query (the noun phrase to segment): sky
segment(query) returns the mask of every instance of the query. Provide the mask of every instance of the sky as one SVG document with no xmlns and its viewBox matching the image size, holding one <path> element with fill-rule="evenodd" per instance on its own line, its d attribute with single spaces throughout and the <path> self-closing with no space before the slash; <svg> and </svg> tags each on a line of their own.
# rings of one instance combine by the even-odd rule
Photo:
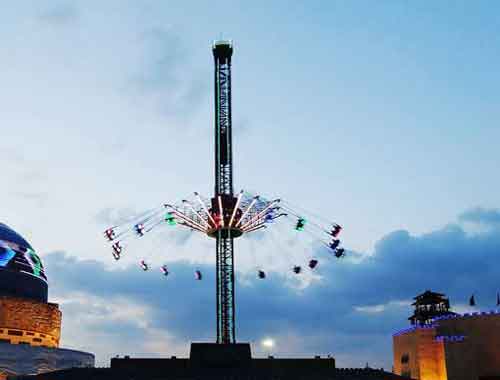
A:
<svg viewBox="0 0 500 380">
<path fill-rule="evenodd" d="M 226 38 L 234 41 L 233 72 L 233 121 L 235 188 L 286 199 L 344 225 L 343 243 L 351 255 L 341 262 L 322 260 L 318 273 L 298 282 L 289 275 L 287 257 L 304 258 L 317 253 L 314 246 L 288 239 L 279 240 L 283 230 L 237 243 L 238 283 L 238 338 L 253 342 L 256 355 L 269 353 L 258 343 L 267 336 L 276 340 L 275 355 L 333 354 L 341 367 L 370 365 L 390 369 L 392 362 L 391 333 L 406 326 L 412 297 L 428 288 L 448 294 L 457 310 L 467 311 L 467 299 L 474 291 L 480 309 L 494 307 L 500 273 L 494 256 L 500 252 L 499 150 L 500 78 L 500 6 L 495 2 L 307 1 L 235 2 L 110 1 L 21 1 L 4 4 L 0 16 L 0 118 L 3 133 L 0 144 L 3 175 L 1 219 L 29 240 L 45 262 L 52 302 L 59 302 L 63 311 L 63 346 L 95 352 L 99 365 L 107 365 L 112 355 L 187 355 L 189 341 L 212 340 L 214 333 L 213 243 L 182 231 L 169 232 L 133 249 L 127 260 L 116 265 L 101 235 L 108 223 L 163 203 L 181 200 L 194 191 L 209 196 L 213 189 L 213 60 L 210 48 L 213 39 Z M 175 267 L 176 276 L 167 281 L 154 274 L 142 274 L 136 264 L 147 250 Z M 255 281 L 251 265 L 257 254 L 276 274 L 265 283 Z M 202 286 L 192 280 L 192 270 L 203 265 L 208 276 Z"/>
</svg>

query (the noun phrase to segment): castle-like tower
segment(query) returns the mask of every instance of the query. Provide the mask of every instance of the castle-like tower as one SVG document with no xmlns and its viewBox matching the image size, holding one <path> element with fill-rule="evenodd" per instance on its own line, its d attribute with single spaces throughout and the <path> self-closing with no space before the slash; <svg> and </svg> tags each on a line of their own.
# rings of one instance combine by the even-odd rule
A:
<svg viewBox="0 0 500 380">
<path fill-rule="evenodd" d="M 496 311 L 467 313 L 462 315 L 454 313 L 450 310 L 450 303 L 444 294 L 427 291 L 415 297 L 415 310 L 410 319 L 412 326 L 393 334 L 394 373 L 413 379 L 426 380 L 460 380 L 483 379 L 500 379 L 500 321 L 500 313 Z"/>
<path fill-rule="evenodd" d="M 433 319 L 442 316 L 454 314 L 454 313 L 450 311 L 450 303 L 448 298 L 446 298 L 444 294 L 433 292 L 427 289 L 425 292 L 414 297 L 415 302 L 411 305 L 414 306 L 414 311 L 413 315 L 409 317 L 409 319 L 412 325 L 426 325 L 432 322 Z"/>
<path fill-rule="evenodd" d="M 18 234 L 4 224 L 0 224 L 0 342 L 10 344 L 24 344 L 32 346 L 59 347 L 61 324 L 61 313 L 57 304 L 48 303 L 48 286 L 42 262 L 29 243 Z"/>
<path fill-rule="evenodd" d="M 28 373 L 38 373 L 57 369 L 86 366 L 91 368 L 94 364 L 94 358 L 92 354 L 71 350 L 59 349 L 62 314 L 57 304 L 48 302 L 48 288 L 47 279 L 41 259 L 35 252 L 31 245 L 20 235 L 4 224 L 0 224 L 0 379 L 4 379 L 9 375 L 20 375 Z"/>
</svg>

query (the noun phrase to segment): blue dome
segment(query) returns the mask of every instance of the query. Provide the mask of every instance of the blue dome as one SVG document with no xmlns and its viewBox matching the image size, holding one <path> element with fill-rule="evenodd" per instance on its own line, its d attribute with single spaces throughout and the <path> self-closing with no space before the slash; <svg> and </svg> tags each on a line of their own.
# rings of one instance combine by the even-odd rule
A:
<svg viewBox="0 0 500 380">
<path fill-rule="evenodd" d="M 48 291 L 47 280 L 41 260 L 32 247 L 23 237 L 4 224 L 0 223 L 0 296 L 10 296 L 34 299 L 43 302 L 47 302 L 47 295 Z"/>
<path fill-rule="evenodd" d="M 0 240 L 11 242 L 17 244 L 26 248 L 32 249 L 31 245 L 20 235 L 16 232 L 6 225 L 2 223 L 0 223 Z"/>
</svg>

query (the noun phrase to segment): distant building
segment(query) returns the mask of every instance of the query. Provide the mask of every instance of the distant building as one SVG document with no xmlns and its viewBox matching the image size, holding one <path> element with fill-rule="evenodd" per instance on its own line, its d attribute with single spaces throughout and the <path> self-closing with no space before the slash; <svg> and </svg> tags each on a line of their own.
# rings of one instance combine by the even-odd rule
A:
<svg viewBox="0 0 500 380">
<path fill-rule="evenodd" d="M 48 289 L 47 280 L 41 260 L 27 241 L 7 226 L 0 223 L 0 379 L 4 379 L 9 375 L 35 374 L 53 370 L 74 367 L 88 367 L 94 365 L 94 355 L 87 353 L 59 348 L 62 314 L 57 304 L 47 302 L 48 298 Z"/>
<path fill-rule="evenodd" d="M 495 311 L 489 312 L 473 313 L 460 315 L 450 311 L 449 300 L 442 294 L 428 291 L 414 298 L 415 313 L 409 318 L 412 326 L 393 335 L 394 372 L 399 375 L 414 379 L 425 380 L 500 380 L 500 312 Z"/>
</svg>

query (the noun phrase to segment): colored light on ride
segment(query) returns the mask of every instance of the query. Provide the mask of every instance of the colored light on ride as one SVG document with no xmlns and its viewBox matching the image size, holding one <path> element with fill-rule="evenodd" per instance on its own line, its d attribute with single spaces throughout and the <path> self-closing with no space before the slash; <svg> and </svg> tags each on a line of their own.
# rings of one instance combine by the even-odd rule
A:
<svg viewBox="0 0 500 380">
<path fill-rule="evenodd" d="M 15 256 L 16 252 L 10 248 L 7 244 L 2 244 L 0 241 L 0 267 L 6 267 L 9 263 Z"/>
<path fill-rule="evenodd" d="M 45 281 L 46 279 L 41 259 L 39 257 L 30 246 L 21 246 L 20 244 L 10 241 L 0 240 L 0 267 L 11 271 L 29 273 Z"/>
<path fill-rule="evenodd" d="M 243 195 L 243 191 L 244 190 L 240 191 L 239 196 L 238 194 L 236 205 L 234 206 L 232 214 L 230 219 L 229 226 L 230 227 L 232 226 L 234 218 L 238 209 L 241 199 Z"/>
<path fill-rule="evenodd" d="M 304 228 L 307 222 L 306 219 L 302 218 L 299 218 L 296 225 L 295 229 L 298 231 L 304 231 Z"/>
<path fill-rule="evenodd" d="M 33 250 L 29 249 L 28 250 L 26 254 L 28 260 L 32 266 L 33 274 L 39 277 L 42 270 L 42 265 L 41 261 L 39 257 Z"/>
<path fill-rule="evenodd" d="M 435 337 L 435 341 L 442 342 L 460 342 L 464 341 L 466 337 L 463 335 L 452 335 L 450 336 L 437 336 Z"/>
<path fill-rule="evenodd" d="M 220 223 L 221 227 L 224 227 L 224 213 L 223 209 L 221 196 L 219 194 L 218 199 L 219 212 L 220 218 Z"/>
<path fill-rule="evenodd" d="M 202 200 L 198 193 L 196 191 L 194 194 L 196 197 L 198 201 L 201 205 L 203 209 L 208 216 L 208 217 L 214 225 L 216 224 L 205 204 Z"/>
<path fill-rule="evenodd" d="M 206 228 L 210 228 L 210 225 L 194 207 L 189 201 L 185 200 L 181 201 L 189 206 L 188 207 L 192 210 L 192 211 L 199 219 L 205 226 Z M 192 219 L 193 219 L 192 215 L 191 218 Z"/>
<path fill-rule="evenodd" d="M 259 196 L 255 196 L 252 200 L 251 202 L 240 218 L 240 219 L 236 225 L 237 228 L 243 221 L 246 216 L 250 211 L 255 204 L 259 198 Z"/>
<path fill-rule="evenodd" d="M 244 230 L 254 223 L 259 221 L 274 205 L 280 202 L 280 199 L 276 199 L 273 201 L 269 202 L 267 206 L 261 211 L 257 213 L 258 214 L 254 216 L 249 219 L 241 228 Z M 259 198 L 253 198 L 255 199 L 253 200 L 257 199 Z"/>
<path fill-rule="evenodd" d="M 172 213 L 168 212 L 165 217 L 165 221 L 166 221 L 168 225 L 173 226 L 174 226 L 178 223 L 177 222 L 174 215 Z"/>
</svg>

